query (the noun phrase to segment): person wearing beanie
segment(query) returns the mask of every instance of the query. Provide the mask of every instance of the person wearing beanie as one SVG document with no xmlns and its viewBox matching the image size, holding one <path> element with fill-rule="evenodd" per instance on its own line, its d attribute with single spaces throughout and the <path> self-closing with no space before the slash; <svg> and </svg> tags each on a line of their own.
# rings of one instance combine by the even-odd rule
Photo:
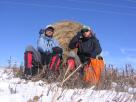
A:
<svg viewBox="0 0 136 102">
<path fill-rule="evenodd" d="M 33 61 L 37 62 L 35 63 L 40 63 L 40 65 L 45 66 L 43 65 L 50 66 L 52 58 L 57 55 L 58 58 L 59 56 L 59 59 L 63 57 L 62 56 L 63 51 L 61 47 L 60 46 L 59 42 L 55 39 L 54 39 L 53 35 L 55 31 L 54 27 L 50 25 L 49 25 L 44 28 L 46 29 L 41 29 L 39 33 L 40 35 L 37 41 L 37 49 L 36 49 L 32 46 L 31 45 L 26 48 L 25 52 L 32 52 L 33 56 Z M 25 59 L 25 63 L 29 63 L 26 61 Z M 55 63 L 54 61 L 53 63 Z M 56 67 L 55 65 L 54 67 Z"/>
<path fill-rule="evenodd" d="M 96 56 L 100 54 L 102 50 L 98 39 L 96 38 L 93 32 L 90 28 L 90 27 L 83 26 L 83 27 L 80 32 L 76 33 L 78 34 L 72 38 L 69 44 L 69 48 L 71 49 L 78 48 L 78 50 L 77 54 L 79 57 L 82 63 L 86 62 L 88 59 L 89 58 L 96 58 Z"/>
<path fill-rule="evenodd" d="M 100 62 L 96 57 L 102 52 L 102 49 L 100 45 L 99 41 L 95 36 L 91 28 L 87 26 L 83 26 L 82 28 L 71 40 L 68 47 L 71 49 L 77 49 L 77 52 L 73 52 L 76 53 L 72 55 L 76 56 L 73 61 L 73 62 L 75 61 L 76 63 L 76 60 L 80 60 L 80 64 L 74 66 L 84 65 L 84 66 L 80 68 L 79 72 L 79 76 L 80 74 L 82 78 L 83 76 L 83 80 L 84 78 L 86 82 L 87 81 L 91 82 L 90 79 L 91 81 L 94 77 L 94 75 L 96 76 L 95 79 L 97 78 L 98 80 L 93 80 L 98 82 L 99 78 L 100 78 L 101 68 L 98 68 L 96 64 L 96 66 L 90 67 L 90 64 L 91 66 L 93 61 L 94 62 L 93 65 L 95 65 L 97 60 L 98 62 L 97 64 L 101 63 Z M 69 65 L 70 64 L 72 63 L 68 63 L 68 67 Z M 87 80 L 86 79 L 86 78 L 90 78 Z M 71 61 L 66 61 L 69 62 Z M 98 66 L 100 66 L 99 64 Z M 96 70 L 97 69 L 99 70 Z"/>
</svg>

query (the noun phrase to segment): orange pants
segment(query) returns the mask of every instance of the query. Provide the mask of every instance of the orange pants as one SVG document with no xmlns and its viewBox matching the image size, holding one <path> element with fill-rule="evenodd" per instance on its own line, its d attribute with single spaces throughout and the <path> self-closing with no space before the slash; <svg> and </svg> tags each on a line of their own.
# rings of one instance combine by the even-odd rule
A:
<svg viewBox="0 0 136 102">
<path fill-rule="evenodd" d="M 96 59 L 92 59 L 91 57 L 90 63 L 84 67 L 84 75 L 83 80 L 91 84 L 98 84 L 98 83 L 100 80 L 101 74 L 104 68 L 104 61 L 102 60 Z"/>
</svg>

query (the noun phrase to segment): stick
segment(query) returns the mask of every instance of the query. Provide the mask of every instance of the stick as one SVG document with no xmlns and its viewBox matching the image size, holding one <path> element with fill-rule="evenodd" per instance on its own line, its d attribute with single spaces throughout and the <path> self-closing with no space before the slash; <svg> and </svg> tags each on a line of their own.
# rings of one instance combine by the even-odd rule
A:
<svg viewBox="0 0 136 102">
<path fill-rule="evenodd" d="M 64 78 L 66 79 L 62 81 L 61 86 L 62 87 L 65 82 L 75 73 L 78 69 L 82 67 L 82 64 L 80 64 L 75 71 L 74 71 L 66 78 Z"/>
<path fill-rule="evenodd" d="M 69 66 L 68 67 L 63 78 L 63 82 L 65 78 L 70 69 Z"/>
<path fill-rule="evenodd" d="M 64 80 L 66 76 L 70 69 L 71 65 L 72 64 L 70 64 L 67 69 L 64 75 L 63 80 Z"/>
</svg>

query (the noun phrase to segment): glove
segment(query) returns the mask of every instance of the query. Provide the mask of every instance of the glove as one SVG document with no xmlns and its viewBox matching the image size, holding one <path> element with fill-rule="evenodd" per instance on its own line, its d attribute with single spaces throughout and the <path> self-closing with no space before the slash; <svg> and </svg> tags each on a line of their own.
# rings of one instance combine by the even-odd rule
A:
<svg viewBox="0 0 136 102">
<path fill-rule="evenodd" d="M 76 48 L 80 47 L 79 46 L 82 41 L 81 39 L 83 38 L 81 31 L 80 33 L 79 31 L 75 37 L 76 44 Z"/>
<path fill-rule="evenodd" d="M 76 36 L 78 40 L 82 39 L 83 37 L 81 32 L 78 32 Z"/>
<path fill-rule="evenodd" d="M 39 35 L 44 34 L 44 29 L 40 29 L 39 34 L 41 34 Z"/>
<path fill-rule="evenodd" d="M 98 56 L 97 54 L 96 59 L 103 60 L 103 57 L 99 55 Z"/>
<path fill-rule="evenodd" d="M 58 47 L 53 47 L 52 50 L 53 50 L 53 54 L 61 54 L 61 56 L 63 52 L 62 48 Z"/>
</svg>

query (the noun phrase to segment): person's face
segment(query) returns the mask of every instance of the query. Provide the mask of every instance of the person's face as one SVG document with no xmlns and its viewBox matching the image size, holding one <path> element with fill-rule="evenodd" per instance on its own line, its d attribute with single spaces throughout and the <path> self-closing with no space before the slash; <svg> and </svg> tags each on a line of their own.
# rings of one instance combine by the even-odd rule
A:
<svg viewBox="0 0 136 102">
<path fill-rule="evenodd" d="M 51 30 L 46 30 L 45 34 L 48 36 L 52 36 L 54 32 Z"/>
<path fill-rule="evenodd" d="M 92 35 L 91 36 L 91 31 L 86 31 L 88 32 L 84 32 L 83 35 L 85 37 L 91 37 Z"/>
</svg>

